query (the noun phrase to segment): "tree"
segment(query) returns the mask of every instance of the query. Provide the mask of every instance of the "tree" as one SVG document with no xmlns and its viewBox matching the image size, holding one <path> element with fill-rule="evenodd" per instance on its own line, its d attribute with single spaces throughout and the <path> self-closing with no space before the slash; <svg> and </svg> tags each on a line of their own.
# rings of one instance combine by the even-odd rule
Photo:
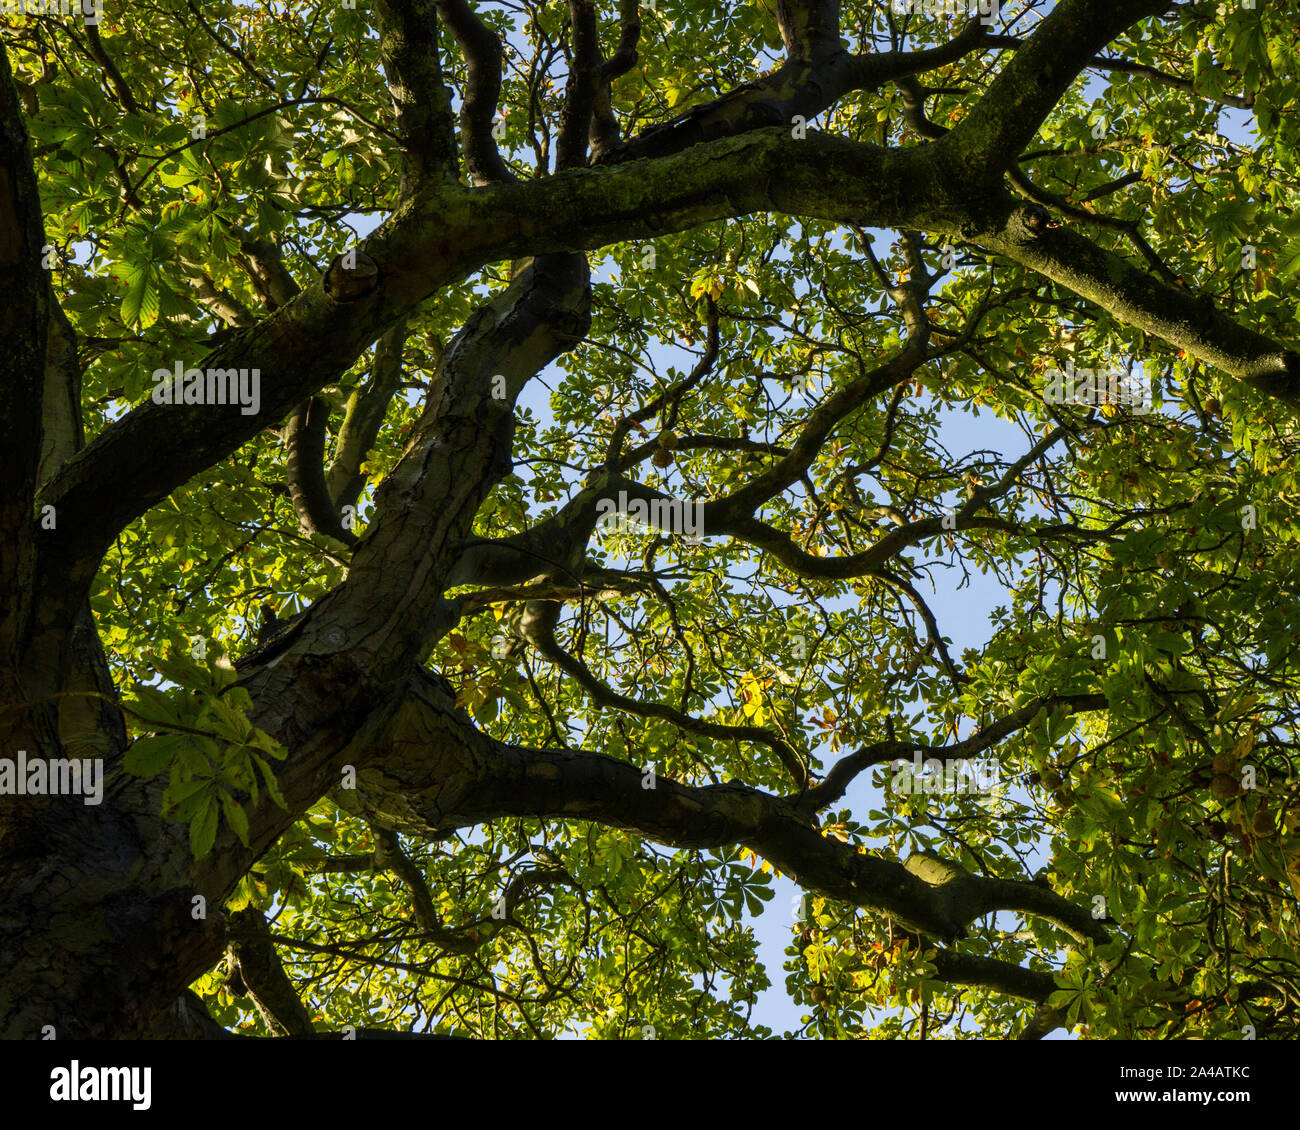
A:
<svg viewBox="0 0 1300 1130">
<path fill-rule="evenodd" d="M 7 1037 L 316 1035 L 353 1029 L 534 1037 L 574 1028 L 601 1036 L 766 1035 L 752 1005 L 767 983 L 751 923 L 783 874 L 801 890 L 786 984 L 817 1035 L 917 1035 L 1296 1036 L 1300 830 L 1296 783 L 1295 456 L 1300 357 L 1291 347 L 1299 124 L 1295 41 L 1279 6 L 1112 0 L 910 6 L 876 0 L 381 1 L 304 7 L 158 0 L 145 6 L 3 18 L 0 495 L 0 1029 Z M 957 649 L 935 589 L 977 569 L 1005 588 L 979 647 Z M 996 447 L 953 452 L 996 420 Z"/>
</svg>

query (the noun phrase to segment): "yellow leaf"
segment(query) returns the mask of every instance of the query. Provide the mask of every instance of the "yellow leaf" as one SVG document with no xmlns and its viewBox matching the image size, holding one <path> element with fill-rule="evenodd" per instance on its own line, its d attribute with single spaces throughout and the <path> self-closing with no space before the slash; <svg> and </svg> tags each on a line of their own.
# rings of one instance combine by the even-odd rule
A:
<svg viewBox="0 0 1300 1130">
<path fill-rule="evenodd" d="M 1253 726 L 1248 728 L 1246 732 L 1233 749 L 1233 756 L 1239 760 L 1243 759 L 1254 747 L 1256 743 L 1256 734 Z"/>
<path fill-rule="evenodd" d="M 1289 882 L 1293 892 L 1300 899 L 1300 856 L 1293 857 L 1288 861 L 1286 871 Z"/>
</svg>

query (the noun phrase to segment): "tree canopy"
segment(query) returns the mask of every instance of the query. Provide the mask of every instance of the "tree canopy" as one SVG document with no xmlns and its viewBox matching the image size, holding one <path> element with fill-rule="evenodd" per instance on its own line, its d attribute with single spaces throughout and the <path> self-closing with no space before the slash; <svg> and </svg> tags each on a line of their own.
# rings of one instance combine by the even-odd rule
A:
<svg viewBox="0 0 1300 1130">
<path fill-rule="evenodd" d="M 336 0 L 113 4 L 0 16 L 0 430 L 0 828 L 0 1032 L 7 1037 L 257 1037 L 389 1032 L 512 1038 L 768 1037 L 759 994 L 785 991 L 818 1037 L 1293 1038 L 1300 1034 L 1297 531 L 1300 58 L 1283 5 L 1125 0 L 933 4 L 854 0 Z M 763 967 L 755 929 L 775 918 L 789 936 L 785 968 Z M 102 796 L 52 785 L 71 760 L 103 767 Z M 798 885 L 795 912 L 772 898 L 777 875 Z M 963 586 L 1000 590 L 988 617 Z"/>
</svg>

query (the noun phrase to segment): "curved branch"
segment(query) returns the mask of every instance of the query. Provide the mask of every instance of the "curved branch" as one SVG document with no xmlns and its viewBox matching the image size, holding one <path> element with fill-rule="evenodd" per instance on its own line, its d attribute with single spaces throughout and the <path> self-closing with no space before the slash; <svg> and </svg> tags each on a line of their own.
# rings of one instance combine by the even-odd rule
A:
<svg viewBox="0 0 1300 1130">
<path fill-rule="evenodd" d="M 237 956 L 242 979 L 270 1031 L 288 1036 L 303 1036 L 314 1032 L 310 1015 L 285 971 L 274 946 L 266 920 L 261 911 L 251 906 L 231 914 L 229 920 L 241 938 L 232 943 L 232 949 Z"/>
<path fill-rule="evenodd" d="M 810 4 L 787 2 L 787 18 L 782 24 L 783 35 L 790 35 L 795 54 L 771 74 L 688 111 L 666 123 L 650 127 L 636 137 L 602 151 L 597 159 L 600 164 L 614 164 L 649 157 L 663 157 L 718 138 L 730 137 L 777 124 L 788 130 L 796 117 L 810 120 L 853 91 L 873 91 L 902 76 L 924 72 L 951 63 L 984 46 L 989 35 L 978 20 L 972 20 L 947 44 L 917 51 L 853 55 L 841 49 L 836 31 L 833 50 L 820 30 L 809 38 L 801 28 L 822 27 L 824 20 L 803 20 L 793 9 L 810 9 Z"/>
<path fill-rule="evenodd" d="M 615 692 L 599 680 L 582 661 L 565 650 L 556 640 L 554 630 L 563 606 L 559 602 L 535 601 L 527 604 L 520 625 L 521 634 L 545 658 L 559 667 L 582 687 L 595 703 L 639 717 L 665 719 L 685 731 L 716 739 L 754 742 L 767 746 L 776 754 L 800 788 L 807 782 L 807 768 L 795 750 L 783 739 L 761 727 L 728 725 L 708 722 L 684 713 L 664 703 L 647 703 Z"/>
<path fill-rule="evenodd" d="M 573 53 L 561 113 L 556 152 L 556 171 L 579 166 L 585 162 L 588 142 L 601 76 L 601 60 L 598 29 L 594 0 L 568 0 L 573 39 Z"/>
<path fill-rule="evenodd" d="M 356 536 L 346 528 L 330 496 L 324 472 L 324 452 L 329 415 L 328 405 L 322 398 L 312 397 L 297 408 L 285 428 L 284 440 L 288 450 L 287 483 L 302 533 L 308 536 L 315 533 L 328 535 L 350 545 L 356 542 Z"/>
<path fill-rule="evenodd" d="M 724 529 L 729 520 L 754 512 L 757 508 L 790 485 L 810 466 L 833 428 L 876 396 L 908 379 L 925 360 L 923 340 L 911 342 L 896 356 L 874 369 L 863 372 L 855 379 L 828 397 L 811 412 L 787 454 L 725 498 L 708 503 L 705 509 L 705 529 Z"/>
<path fill-rule="evenodd" d="M 96 24 L 87 22 L 84 26 L 89 52 L 96 62 L 102 67 L 122 109 L 128 114 L 139 115 L 141 108 L 119 70 L 105 49 Z M 150 104 L 147 108 L 152 111 L 154 107 Z"/>
<path fill-rule="evenodd" d="M 436 0 L 437 8 L 465 55 L 468 69 L 460 117 L 465 164 L 472 183 L 481 185 L 515 180 L 499 152 L 492 130 L 501 88 L 504 51 L 499 38 L 480 18 L 466 0 Z"/>
<path fill-rule="evenodd" d="M 985 751 L 1031 721 L 1042 711 L 1065 706 L 1070 713 L 1107 709 L 1108 702 L 1104 694 L 1040 696 L 1000 719 L 983 727 L 969 737 L 953 744 L 939 747 L 925 746 L 916 743 L 892 740 L 873 743 L 839 760 L 830 770 L 822 783 L 808 790 L 797 802 L 799 810 L 809 814 L 827 807 L 843 797 L 852 781 L 867 768 L 899 759 L 907 759 L 916 754 L 945 761 L 969 759 Z"/>
<path fill-rule="evenodd" d="M 599 159 L 621 143 L 621 134 L 612 103 L 612 88 L 614 80 L 629 72 L 639 59 L 637 50 L 641 32 L 640 7 L 641 0 L 619 0 L 620 34 L 614 54 L 600 64 L 593 106 L 589 141 L 593 157 Z"/>
<path fill-rule="evenodd" d="M 1180 76 L 1161 71 L 1154 67 L 1123 59 L 1110 58 L 1098 56 L 1091 61 L 1090 66 L 1103 69 L 1148 78 L 1157 83 L 1205 99 L 1214 103 L 1247 110 L 1253 109 L 1255 102 L 1254 96 L 1249 93 L 1243 96 L 1223 94 L 1212 97 L 1198 91 L 1193 82 Z"/>
<path fill-rule="evenodd" d="M 381 336 L 376 346 L 369 382 L 350 394 L 338 435 L 335 456 L 327 475 L 328 492 L 335 508 L 341 511 L 344 506 L 355 506 L 365 486 L 366 477 L 360 468 L 377 440 L 389 405 L 401 386 L 402 376 L 402 356 L 407 334 L 407 323 L 405 318 Z"/>
<path fill-rule="evenodd" d="M 1077 938 L 1105 941 L 1109 936 L 1089 912 L 1035 883 L 977 877 L 936 856 L 914 856 L 904 865 L 840 842 L 812 826 L 790 801 L 735 782 L 695 787 L 658 776 L 650 788 L 640 767 L 596 753 L 531 749 L 493 740 L 474 729 L 464 712 L 455 708 L 449 688 L 425 673 L 410 680 L 404 706 L 386 733 L 373 744 L 357 776 L 358 799 L 394 827 L 404 827 L 413 834 L 441 838 L 458 828 L 512 816 L 585 820 L 632 830 L 671 846 L 699 848 L 742 843 L 806 888 L 850 904 L 878 909 L 908 929 L 949 942 L 964 937 L 971 921 L 1002 908 L 1045 918 Z"/>
<path fill-rule="evenodd" d="M 652 399 L 634 412 L 620 419 L 613 430 L 606 454 L 606 467 L 615 467 L 623 461 L 623 444 L 629 431 L 636 425 L 642 423 L 670 404 L 676 406 L 682 397 L 710 373 L 719 355 L 720 344 L 718 310 L 714 299 L 706 294 L 705 299 L 706 341 L 703 353 L 691 372 L 681 381 Z"/>
<path fill-rule="evenodd" d="M 959 687 L 966 681 L 966 676 L 956 665 L 950 654 L 946 643 L 940 631 L 935 615 L 917 589 L 905 579 L 882 569 L 877 575 L 880 579 L 906 596 L 923 619 L 932 648 L 937 651 L 947 673 L 954 686 Z"/>
</svg>

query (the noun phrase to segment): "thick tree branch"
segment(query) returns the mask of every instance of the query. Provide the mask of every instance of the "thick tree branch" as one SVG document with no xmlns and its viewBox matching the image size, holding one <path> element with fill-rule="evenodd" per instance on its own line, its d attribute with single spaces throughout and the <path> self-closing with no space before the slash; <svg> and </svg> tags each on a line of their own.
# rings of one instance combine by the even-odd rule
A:
<svg viewBox="0 0 1300 1130">
<path fill-rule="evenodd" d="M 380 27 L 380 53 L 397 114 L 397 130 L 403 141 L 403 197 L 430 176 L 445 180 L 457 179 L 456 154 L 450 91 L 444 84 L 438 45 L 438 23 L 434 0 L 375 0 Z"/>
<path fill-rule="evenodd" d="M 514 177 L 500 155 L 492 130 L 500 94 L 504 53 L 500 40 L 481 19 L 466 0 L 436 0 L 438 10 L 464 53 L 468 67 L 460 117 L 463 155 L 471 183 L 482 185 L 494 182 L 513 181 Z"/>
<path fill-rule="evenodd" d="M 833 50 L 822 31 L 826 20 L 817 18 L 808 23 L 812 38 L 805 42 L 811 53 L 798 53 L 768 75 L 691 110 L 666 123 L 654 126 L 620 145 L 611 146 L 598 155 L 599 163 L 608 164 L 669 155 L 705 142 L 779 124 L 788 130 L 797 116 L 807 122 L 853 91 L 874 91 L 904 75 L 921 73 L 951 63 L 982 47 L 988 32 L 977 20 L 971 20 L 954 39 L 940 46 L 919 51 L 853 55 L 842 49 L 836 32 Z M 796 9 L 828 8 L 827 4 L 786 4 L 791 17 Z M 792 37 L 801 35 L 799 20 L 789 25 Z"/>
<path fill-rule="evenodd" d="M 284 441 L 288 451 L 287 466 L 287 485 L 298 518 L 300 530 L 304 535 L 325 534 L 349 545 L 356 543 L 356 536 L 345 527 L 328 489 L 324 467 L 324 457 L 329 415 L 328 403 L 320 397 L 312 397 L 297 408 L 290 418 L 284 433 Z"/>
<path fill-rule="evenodd" d="M 588 142 L 601 76 L 601 59 L 597 18 L 594 0 L 568 0 L 573 42 L 572 59 L 561 112 L 556 151 L 556 170 L 578 167 L 585 162 Z"/>
<path fill-rule="evenodd" d="M 972 241 L 1013 259 L 1087 298 L 1126 324 L 1158 337 L 1293 407 L 1300 406 L 1300 355 L 1220 312 L 1209 297 L 1163 282 L 1066 227 L 1051 228 L 1039 223 L 1033 209 L 1022 204 L 1008 194 L 1000 201 L 995 220 L 987 226 L 968 229 Z"/>
<path fill-rule="evenodd" d="M 404 705 L 357 775 L 358 800 L 392 826 L 437 839 L 458 828 L 510 816 L 559 816 L 630 829 L 669 845 L 700 848 L 739 843 L 751 848 L 805 888 L 853 905 L 873 907 L 906 927 L 948 942 L 966 935 L 966 926 L 981 916 L 1004 908 L 1044 918 L 1075 936 L 1105 941 L 1107 934 L 1088 912 L 1035 883 L 977 877 L 935 856 L 914 856 L 904 865 L 856 849 L 820 832 L 789 801 L 734 782 L 693 788 L 659 776 L 648 789 L 641 767 L 593 753 L 528 749 L 492 740 L 474 729 L 437 680 L 424 675 L 410 682 Z"/>
<path fill-rule="evenodd" d="M 55 302 L 47 273 L 42 267 L 45 242 L 39 193 L 30 155 L 30 143 L 6 53 L 0 49 L 0 336 L 5 346 L 0 352 L 0 595 L 4 610 L 0 617 L 0 665 L 15 667 L 18 639 L 29 611 L 23 594 L 30 591 L 37 528 L 33 508 L 42 444 L 42 416 L 48 378 L 59 381 L 65 376 L 59 364 L 47 371 L 49 335 Z"/>
<path fill-rule="evenodd" d="M 243 937 L 233 943 L 243 981 L 269 1030 L 279 1035 L 303 1036 L 313 1032 L 310 1015 L 285 971 L 277 953 L 264 915 L 253 906 L 230 914 L 229 922 Z"/>
<path fill-rule="evenodd" d="M 968 114 L 941 143 L 955 167 L 964 168 L 970 184 L 995 184 L 1035 137 L 1040 126 L 1093 57 L 1132 24 L 1168 9 L 1171 0 L 1062 0 L 1046 16 Z"/>
<path fill-rule="evenodd" d="M 589 311 L 588 271 L 582 256 L 556 256 L 521 265 L 511 286 L 473 316 L 444 352 L 433 394 L 403 457 L 376 496 L 376 514 L 354 552 L 347 579 L 308 610 L 284 644 L 243 669 L 243 682 L 258 704 L 258 726 L 298 745 L 318 740 L 329 744 L 334 754 L 318 753 L 313 777 L 294 785 L 310 791 L 329 778 L 340 741 L 356 740 L 350 727 L 382 725 L 386 705 L 412 662 L 457 621 L 455 606 L 443 598 L 456 547 L 463 542 L 485 496 L 509 469 L 514 401 L 527 380 L 586 333 Z M 302 679 L 302 663 L 317 671 L 334 670 L 329 680 Z"/>
<path fill-rule="evenodd" d="M 360 469 L 378 437 L 388 408 L 402 383 L 402 357 L 407 335 L 407 322 L 403 319 L 383 335 L 376 345 L 369 381 L 349 395 L 337 440 L 335 457 L 327 476 L 329 494 L 336 509 L 356 505 L 365 486 L 367 476 Z"/>
<path fill-rule="evenodd" d="M 612 103 L 612 89 L 614 81 L 632 69 L 638 58 L 637 49 L 641 33 L 640 0 L 619 0 L 619 37 L 614 53 L 600 65 L 595 92 L 589 140 L 593 158 L 598 160 L 621 143 L 621 134 Z"/>
<path fill-rule="evenodd" d="M 1031 970 L 997 959 L 959 953 L 945 947 L 937 950 L 932 960 L 937 970 L 939 979 L 949 984 L 960 985 L 974 985 L 993 989 L 1001 993 L 1038 1003 L 1046 1000 L 1058 987 L 1052 974 L 1048 972 Z"/>
<path fill-rule="evenodd" d="M 601 77 L 607 83 L 627 73 L 637 64 L 637 50 L 642 28 L 640 13 L 641 0 L 619 0 L 619 36 L 614 53 L 601 65 Z"/>
</svg>

